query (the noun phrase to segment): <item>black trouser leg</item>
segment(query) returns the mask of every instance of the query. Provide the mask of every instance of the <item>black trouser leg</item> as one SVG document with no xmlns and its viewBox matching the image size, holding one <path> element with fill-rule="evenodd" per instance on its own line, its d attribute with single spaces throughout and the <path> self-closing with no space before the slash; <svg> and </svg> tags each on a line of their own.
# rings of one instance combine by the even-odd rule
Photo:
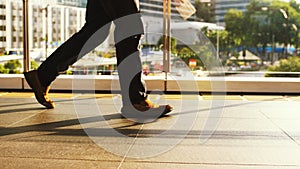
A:
<svg viewBox="0 0 300 169">
<path fill-rule="evenodd" d="M 117 61 L 121 89 L 123 105 L 126 105 L 138 103 L 146 99 L 147 97 L 145 84 L 142 78 L 142 69 L 140 45 L 140 41 L 141 37 L 144 32 L 140 13 L 136 13 L 124 16 L 114 21 L 115 27 L 116 25 L 114 34 L 116 45 L 115 44 L 116 49 Z"/>
<path fill-rule="evenodd" d="M 43 86 L 50 86 L 51 82 L 55 80 L 59 73 L 67 70 L 69 66 L 76 62 L 79 59 L 92 50 L 105 40 L 109 32 L 111 20 L 105 12 L 102 5 L 99 1 L 93 0 L 89 0 L 87 6 L 86 23 L 79 32 L 75 34 L 62 45 L 45 60 L 38 69 L 38 74 L 41 82 Z M 86 44 L 89 39 L 88 46 Z M 94 33 L 96 32 L 96 39 Z M 94 37 L 91 39 L 92 36 Z"/>
<path fill-rule="evenodd" d="M 123 105 L 127 105 L 131 103 L 134 104 L 144 100 L 147 98 L 146 89 L 144 82 L 142 79 L 142 67 L 140 57 L 140 51 L 138 47 L 139 45 L 140 36 L 136 36 L 134 37 L 130 37 L 116 44 L 116 51 L 118 58 L 118 70 L 121 88 L 122 97 Z"/>
</svg>

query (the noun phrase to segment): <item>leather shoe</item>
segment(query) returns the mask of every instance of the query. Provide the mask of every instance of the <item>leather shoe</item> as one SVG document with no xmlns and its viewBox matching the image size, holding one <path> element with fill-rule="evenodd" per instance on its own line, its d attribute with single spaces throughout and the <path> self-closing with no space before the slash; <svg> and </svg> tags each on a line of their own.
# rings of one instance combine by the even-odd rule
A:
<svg viewBox="0 0 300 169">
<path fill-rule="evenodd" d="M 167 104 L 168 105 L 157 105 L 153 103 L 149 100 L 144 100 L 146 101 L 141 101 L 140 103 L 131 105 L 126 105 L 122 107 L 121 112 L 123 117 L 127 118 L 139 123 L 146 123 L 154 121 L 159 118 L 164 116 L 171 112 L 173 109 L 173 107 Z"/>
<path fill-rule="evenodd" d="M 26 80 L 29 85 L 32 89 L 35 95 L 37 101 L 42 105 L 49 109 L 51 109 L 55 107 L 55 105 L 53 101 L 48 98 L 48 93 L 50 89 L 50 86 L 45 87 L 41 85 L 40 81 L 38 77 L 38 73 L 37 70 L 31 70 L 33 71 L 25 72 L 24 75 Z"/>
</svg>

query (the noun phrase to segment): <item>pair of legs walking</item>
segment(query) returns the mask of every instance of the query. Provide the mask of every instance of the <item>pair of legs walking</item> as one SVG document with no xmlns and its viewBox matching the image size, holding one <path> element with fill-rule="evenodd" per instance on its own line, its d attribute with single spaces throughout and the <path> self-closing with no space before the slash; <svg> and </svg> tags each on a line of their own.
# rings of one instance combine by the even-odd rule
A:
<svg viewBox="0 0 300 169">
<path fill-rule="evenodd" d="M 139 44 L 141 36 L 143 33 L 143 25 L 136 0 L 89 0 L 87 4 L 86 18 L 86 22 L 80 31 L 75 34 L 62 45 L 46 59 L 36 71 L 25 73 L 26 80 L 35 92 L 36 97 L 39 102 L 48 108 L 54 108 L 54 103 L 46 97 L 51 83 L 53 82 L 60 73 L 65 71 L 75 62 L 103 42 L 107 38 L 112 22 L 115 26 L 114 36 L 116 51 L 117 61 L 123 104 L 122 113 L 126 111 L 131 111 L 133 107 L 141 111 L 153 110 L 158 111 L 163 111 L 160 113 L 164 114 L 171 111 L 172 107 L 168 105 L 162 106 L 155 106 L 148 102 L 145 85 L 141 77 L 142 76 Z M 42 91 L 44 96 L 40 96 Z"/>
<path fill-rule="evenodd" d="M 143 33 L 143 27 L 140 15 L 136 5 L 133 0 L 89 0 L 87 6 L 86 19 L 86 23 L 79 32 L 75 34 L 46 59 L 38 69 L 38 75 L 42 85 L 45 86 L 50 86 L 51 82 L 55 80 L 59 73 L 65 71 L 75 62 L 103 42 L 108 36 L 112 21 L 115 25 L 115 30 L 114 34 L 116 45 L 115 44 L 118 65 L 130 55 L 134 55 L 132 57 L 135 62 L 130 65 L 124 66 L 120 66 L 118 70 L 120 74 L 122 93 L 124 93 L 128 87 L 127 82 L 131 79 L 123 78 L 122 77 L 126 76 L 127 69 L 136 68 L 135 72 L 137 73 L 131 82 L 132 86 L 129 89 L 131 101 L 138 103 L 146 98 L 145 87 L 141 79 L 141 75 L 139 72 L 141 69 L 141 64 L 139 54 L 139 44 L 140 38 Z M 127 100 L 122 100 L 126 102 L 127 104 Z"/>
</svg>

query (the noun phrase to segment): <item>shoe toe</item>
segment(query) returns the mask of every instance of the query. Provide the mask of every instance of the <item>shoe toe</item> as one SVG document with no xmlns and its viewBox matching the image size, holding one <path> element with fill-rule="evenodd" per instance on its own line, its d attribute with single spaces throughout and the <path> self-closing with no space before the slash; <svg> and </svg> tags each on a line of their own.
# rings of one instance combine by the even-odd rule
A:
<svg viewBox="0 0 300 169">
<path fill-rule="evenodd" d="M 40 103 L 48 109 L 52 109 L 55 108 L 55 105 L 53 101 L 51 100 L 47 101 L 42 103 Z"/>
<path fill-rule="evenodd" d="M 173 109 L 174 108 L 170 105 L 166 105 L 165 108 L 166 106 L 166 111 L 167 113 L 172 111 Z"/>
</svg>

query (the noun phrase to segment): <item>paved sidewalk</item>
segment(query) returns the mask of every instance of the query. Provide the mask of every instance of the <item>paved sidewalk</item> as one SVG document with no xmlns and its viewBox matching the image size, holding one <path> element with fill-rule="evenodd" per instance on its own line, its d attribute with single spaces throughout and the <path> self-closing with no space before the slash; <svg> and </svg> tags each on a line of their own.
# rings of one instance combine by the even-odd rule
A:
<svg viewBox="0 0 300 169">
<path fill-rule="evenodd" d="M 140 169 L 171 169 L 175 168 L 182 169 L 290 169 L 300 169 L 300 96 L 283 97 L 279 96 L 240 96 L 236 95 L 223 97 L 201 96 L 190 96 L 168 95 L 160 98 L 174 105 L 176 109 L 167 117 L 161 118 L 155 122 L 146 124 L 137 124 L 121 117 L 118 111 L 120 107 L 120 97 L 108 94 L 68 94 L 56 93 L 49 95 L 56 103 L 56 109 L 48 110 L 36 103 L 32 93 L 12 93 L 0 91 L 0 168 L 6 169 L 63 168 L 80 169 L 85 168 Z M 152 96 L 154 100 L 160 97 Z"/>
</svg>

